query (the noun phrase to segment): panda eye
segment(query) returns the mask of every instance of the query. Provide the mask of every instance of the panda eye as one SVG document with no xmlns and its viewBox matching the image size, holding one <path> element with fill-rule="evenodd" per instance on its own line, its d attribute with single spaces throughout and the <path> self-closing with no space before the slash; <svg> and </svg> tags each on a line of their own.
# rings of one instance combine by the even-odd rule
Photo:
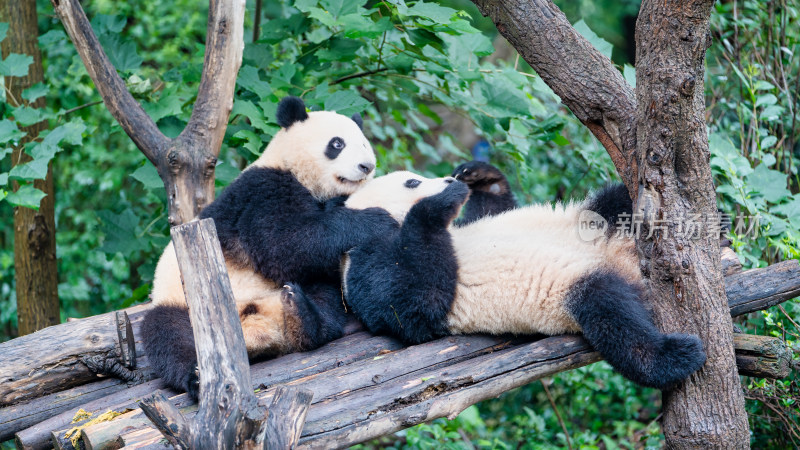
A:
<svg viewBox="0 0 800 450">
<path fill-rule="evenodd" d="M 408 179 L 405 183 L 405 187 L 413 189 L 414 188 L 418 187 L 421 183 L 421 181 L 417 179 Z"/>
<path fill-rule="evenodd" d="M 345 147 L 345 143 L 343 139 L 339 137 L 333 137 L 329 142 L 326 149 L 325 154 L 329 159 L 335 159 L 341 152 Z"/>
</svg>

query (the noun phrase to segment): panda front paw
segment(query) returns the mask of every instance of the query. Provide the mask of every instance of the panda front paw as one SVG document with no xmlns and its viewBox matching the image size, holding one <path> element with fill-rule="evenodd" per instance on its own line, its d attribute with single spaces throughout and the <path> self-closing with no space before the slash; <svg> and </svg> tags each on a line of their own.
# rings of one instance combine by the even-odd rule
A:
<svg viewBox="0 0 800 450">
<path fill-rule="evenodd" d="M 468 198 L 470 191 L 468 186 L 461 182 L 455 180 L 441 192 L 433 196 L 422 199 L 414 206 L 409 214 L 409 218 L 415 217 L 423 223 L 436 226 L 445 227 L 459 214 L 461 208 Z"/>
<path fill-rule="evenodd" d="M 453 171 L 452 176 L 458 180 L 467 184 L 472 189 L 484 186 L 489 186 L 495 183 L 501 182 L 505 182 L 506 178 L 504 174 L 498 169 L 492 165 L 485 162 L 477 161 L 470 161 L 460 165 Z"/>
</svg>

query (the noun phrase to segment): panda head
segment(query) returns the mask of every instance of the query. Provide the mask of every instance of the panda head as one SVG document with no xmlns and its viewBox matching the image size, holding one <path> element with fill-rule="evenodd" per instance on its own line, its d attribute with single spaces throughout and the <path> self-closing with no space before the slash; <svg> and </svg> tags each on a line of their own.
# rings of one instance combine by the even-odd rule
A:
<svg viewBox="0 0 800 450">
<path fill-rule="evenodd" d="M 455 181 L 454 177 L 432 178 L 427 178 L 408 171 L 397 171 L 371 180 L 347 199 L 345 206 L 352 209 L 364 209 L 372 207 L 378 207 L 387 211 L 398 223 L 402 223 L 406 215 L 417 202 L 424 198 L 435 195 L 441 192 L 451 183 Z"/>
<path fill-rule="evenodd" d="M 363 119 L 357 114 L 349 117 L 328 111 L 307 112 L 303 101 L 297 97 L 285 97 L 279 104 L 277 110 L 277 121 L 281 128 L 272 139 L 262 154 L 251 166 L 271 168 L 288 171 L 319 200 L 326 200 L 338 196 L 351 194 L 373 177 L 376 161 L 374 151 L 361 129 Z"/>
</svg>

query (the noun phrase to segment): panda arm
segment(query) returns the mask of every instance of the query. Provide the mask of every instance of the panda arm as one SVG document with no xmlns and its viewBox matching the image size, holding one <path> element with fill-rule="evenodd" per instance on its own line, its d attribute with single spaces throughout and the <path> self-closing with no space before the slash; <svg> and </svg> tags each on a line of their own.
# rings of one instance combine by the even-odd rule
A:
<svg viewBox="0 0 800 450">
<path fill-rule="evenodd" d="M 448 334 L 447 318 L 455 293 L 458 269 L 452 242 L 447 227 L 468 195 L 468 188 L 463 183 L 454 183 L 441 193 L 421 200 L 410 210 L 399 233 L 389 238 L 379 239 L 349 252 L 350 262 L 346 279 L 348 302 L 367 328 L 376 333 L 389 333 L 399 337 L 405 342 L 415 344 Z"/>
</svg>

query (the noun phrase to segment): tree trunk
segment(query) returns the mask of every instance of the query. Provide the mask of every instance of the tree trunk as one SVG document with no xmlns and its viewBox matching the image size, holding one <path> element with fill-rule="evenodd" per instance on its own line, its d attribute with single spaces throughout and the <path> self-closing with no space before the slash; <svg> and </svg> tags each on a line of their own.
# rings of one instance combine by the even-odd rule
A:
<svg viewBox="0 0 800 450">
<path fill-rule="evenodd" d="M 707 361 L 703 368 L 673 390 L 664 392 L 662 428 L 669 448 L 749 448 L 749 432 L 742 390 L 736 368 L 730 315 L 727 310 L 720 263 L 719 234 L 713 231 L 719 222 L 709 161 L 710 156 L 704 118 L 704 57 L 711 42 L 709 19 L 713 0 L 686 2 L 674 0 L 660 1 L 644 0 L 640 11 L 636 29 L 637 105 L 637 146 L 639 173 L 639 188 L 636 210 L 641 215 L 642 229 L 637 243 L 653 303 L 656 322 L 665 331 L 698 334 L 704 342 Z M 686 226 L 699 225 L 699 235 L 691 236 Z"/>
<path fill-rule="evenodd" d="M 34 187 L 47 194 L 42 200 L 38 211 L 24 207 L 14 207 L 15 267 L 19 335 L 24 335 L 60 322 L 59 303 L 57 289 L 57 271 L 54 210 L 54 193 L 52 169 L 50 164 L 46 179 L 34 181 Z M 29 66 L 28 75 L 21 77 L 5 77 L 6 99 L 11 106 L 23 104 L 22 91 L 43 80 L 43 69 L 38 44 L 38 30 L 35 0 L 1 0 L 2 21 L 9 23 L 8 35 L 1 45 L 4 59 L 10 52 L 31 55 L 35 61 Z M 23 152 L 25 143 L 35 140 L 40 132 L 48 128 L 46 120 L 38 123 L 21 129 L 27 134 L 13 151 L 11 160 L 14 165 L 29 161 L 30 157 Z M 44 108 L 45 98 L 40 96 L 30 107 Z M 18 182 L 13 182 L 13 191 L 19 189 Z"/>
</svg>

